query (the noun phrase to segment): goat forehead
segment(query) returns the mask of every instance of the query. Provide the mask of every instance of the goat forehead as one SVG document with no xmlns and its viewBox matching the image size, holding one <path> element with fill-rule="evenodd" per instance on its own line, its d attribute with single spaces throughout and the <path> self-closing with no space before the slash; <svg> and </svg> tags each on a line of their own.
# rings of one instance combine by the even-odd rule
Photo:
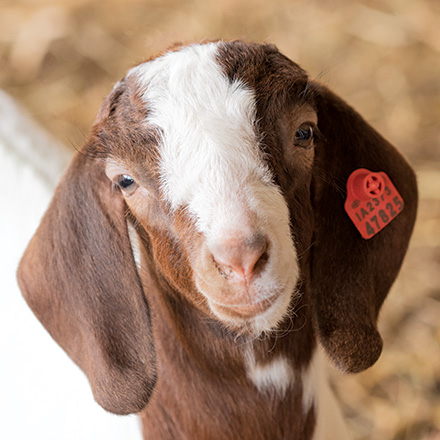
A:
<svg viewBox="0 0 440 440">
<path fill-rule="evenodd" d="M 259 148 L 259 138 L 255 128 L 256 108 L 254 92 L 240 80 L 230 80 L 223 71 L 219 57 L 217 42 L 202 45 L 188 46 L 176 52 L 172 52 L 132 69 L 131 75 L 136 75 L 144 92 L 143 98 L 149 110 L 147 121 L 148 126 L 158 128 L 161 134 L 160 157 L 160 172 L 161 186 L 165 197 L 173 208 L 193 203 L 206 204 L 207 199 L 217 199 L 235 194 L 249 181 L 269 183 L 272 179 Z"/>
</svg>

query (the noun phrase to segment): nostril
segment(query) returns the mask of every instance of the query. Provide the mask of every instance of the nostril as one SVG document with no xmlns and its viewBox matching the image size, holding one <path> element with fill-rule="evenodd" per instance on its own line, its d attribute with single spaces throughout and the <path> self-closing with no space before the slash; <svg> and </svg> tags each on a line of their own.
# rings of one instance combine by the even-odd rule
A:
<svg viewBox="0 0 440 440">
<path fill-rule="evenodd" d="M 247 281 L 263 269 L 269 258 L 268 251 L 268 241 L 265 236 L 259 234 L 243 240 L 231 239 L 225 240 L 212 246 L 212 256 L 219 272 L 225 279 L 231 279 L 232 277 L 241 281 Z"/>
<path fill-rule="evenodd" d="M 258 260 L 255 264 L 253 270 L 254 275 L 262 270 L 267 262 L 269 258 L 269 256 L 267 250 L 265 250 L 262 254 Z"/>
</svg>

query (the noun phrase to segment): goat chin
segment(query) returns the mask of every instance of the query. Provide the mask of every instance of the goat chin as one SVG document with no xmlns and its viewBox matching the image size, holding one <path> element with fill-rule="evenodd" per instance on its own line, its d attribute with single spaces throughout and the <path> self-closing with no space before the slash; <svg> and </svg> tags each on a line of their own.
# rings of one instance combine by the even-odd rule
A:
<svg viewBox="0 0 440 440">
<path fill-rule="evenodd" d="M 257 337 L 263 334 L 267 334 L 277 329 L 280 323 L 287 315 L 292 295 L 284 292 L 271 299 L 265 300 L 252 306 L 225 307 L 208 301 L 211 310 L 218 318 L 222 322 L 228 327 L 236 331 L 241 334 L 248 334 L 253 337 Z"/>
</svg>

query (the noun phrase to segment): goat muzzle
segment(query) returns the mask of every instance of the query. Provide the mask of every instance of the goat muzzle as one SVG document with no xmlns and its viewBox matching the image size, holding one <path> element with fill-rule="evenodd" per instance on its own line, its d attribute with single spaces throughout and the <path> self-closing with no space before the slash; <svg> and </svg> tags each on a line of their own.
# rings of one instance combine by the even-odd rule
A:
<svg viewBox="0 0 440 440">
<path fill-rule="evenodd" d="M 236 238 L 235 237 L 220 241 L 211 246 L 212 257 L 219 273 L 230 282 L 243 284 L 247 287 L 253 277 L 263 270 L 268 258 L 268 251 L 269 243 L 266 237 L 261 234 L 255 234 L 244 239 Z"/>
</svg>

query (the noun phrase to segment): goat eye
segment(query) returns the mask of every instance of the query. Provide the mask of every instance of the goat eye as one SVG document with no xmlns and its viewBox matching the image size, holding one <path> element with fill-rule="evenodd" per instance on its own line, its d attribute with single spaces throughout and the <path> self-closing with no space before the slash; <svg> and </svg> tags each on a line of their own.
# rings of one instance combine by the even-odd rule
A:
<svg viewBox="0 0 440 440">
<path fill-rule="evenodd" d="M 124 193 L 128 194 L 132 194 L 135 190 L 137 188 L 137 184 L 131 176 L 127 175 L 124 174 L 117 177 L 116 182 L 118 186 Z"/>
<path fill-rule="evenodd" d="M 304 124 L 300 126 L 296 132 L 295 137 L 295 145 L 299 146 L 303 148 L 309 148 L 311 147 L 313 143 L 314 137 L 313 127 L 309 124 Z"/>
<path fill-rule="evenodd" d="M 122 188 L 124 189 L 127 188 L 135 183 L 133 178 L 127 175 L 123 175 L 119 177 L 118 181 L 118 185 Z"/>
</svg>

